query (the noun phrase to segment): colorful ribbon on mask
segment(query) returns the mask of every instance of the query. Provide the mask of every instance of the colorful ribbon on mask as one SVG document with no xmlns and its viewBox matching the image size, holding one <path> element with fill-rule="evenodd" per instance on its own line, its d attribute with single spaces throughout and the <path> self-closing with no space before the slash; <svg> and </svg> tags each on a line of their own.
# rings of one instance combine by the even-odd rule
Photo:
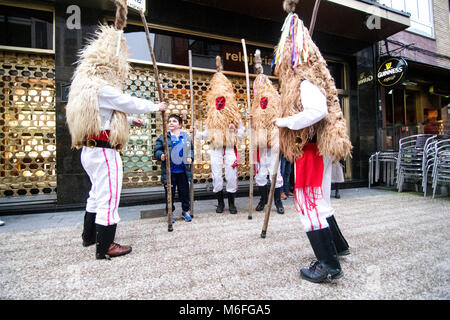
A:
<svg viewBox="0 0 450 320">
<path fill-rule="evenodd" d="M 281 63 L 281 62 L 286 41 L 290 36 L 293 45 L 290 62 L 293 68 L 297 68 L 300 64 L 309 62 L 309 57 L 307 45 L 306 41 L 304 41 L 304 35 L 305 29 L 302 21 L 297 14 L 290 13 L 285 20 L 281 29 L 282 33 L 274 58 L 272 61 L 272 71 L 274 66 Z"/>
</svg>

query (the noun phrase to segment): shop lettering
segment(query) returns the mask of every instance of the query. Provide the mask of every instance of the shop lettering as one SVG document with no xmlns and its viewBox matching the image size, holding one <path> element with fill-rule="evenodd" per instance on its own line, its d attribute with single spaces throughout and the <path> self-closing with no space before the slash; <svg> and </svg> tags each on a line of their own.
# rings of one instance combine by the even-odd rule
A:
<svg viewBox="0 0 450 320">
<path fill-rule="evenodd" d="M 226 53 L 225 58 L 225 60 L 230 61 L 230 60 L 234 62 L 243 62 L 246 60 L 245 59 L 244 55 L 240 52 L 238 53 Z M 272 60 L 266 56 L 261 58 L 262 59 L 262 63 L 266 65 L 270 65 L 272 62 Z M 250 54 L 248 58 L 249 65 L 253 65 L 253 58 L 254 58 L 253 54 Z"/>
<path fill-rule="evenodd" d="M 66 23 L 66 25 L 69 30 L 73 30 L 74 29 L 78 30 L 81 29 L 81 10 L 79 6 L 75 5 L 71 5 L 67 7 L 66 12 L 68 14 L 72 14 L 67 18 Z"/>
<path fill-rule="evenodd" d="M 371 75 L 370 75 L 366 77 L 361 79 L 358 81 L 358 85 L 360 85 L 371 82 L 373 80 L 373 76 Z"/>
<path fill-rule="evenodd" d="M 372 30 L 377 29 L 377 30 L 381 29 L 381 19 L 379 16 L 371 15 L 370 15 L 367 19 L 365 23 L 367 28 L 370 30 Z"/>
<path fill-rule="evenodd" d="M 401 67 L 398 67 L 394 68 L 380 72 L 378 74 L 378 78 L 382 78 L 391 75 L 395 75 L 395 74 L 403 72 L 403 68 Z"/>
</svg>

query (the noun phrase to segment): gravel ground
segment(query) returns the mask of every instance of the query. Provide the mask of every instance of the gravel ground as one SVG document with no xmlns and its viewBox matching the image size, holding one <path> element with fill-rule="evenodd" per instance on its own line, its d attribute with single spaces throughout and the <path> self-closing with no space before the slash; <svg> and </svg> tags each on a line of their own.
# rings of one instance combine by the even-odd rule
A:
<svg viewBox="0 0 450 320">
<path fill-rule="evenodd" d="M 449 198 L 431 199 L 412 193 L 380 192 L 376 195 L 344 198 L 332 201 L 341 230 L 350 244 L 351 255 L 340 258 L 345 277 L 327 284 L 315 284 L 299 279 L 299 268 L 309 265 L 314 256 L 308 240 L 291 201 L 284 201 L 287 213 L 279 216 L 273 209 L 266 239 L 259 238 L 264 215 L 254 212 L 252 221 L 247 219 L 247 213 L 242 210 L 236 215 L 207 212 L 197 215 L 190 224 L 177 219 L 172 233 L 167 232 L 166 218 L 157 218 L 120 222 L 116 238 L 117 242 L 134 246 L 131 254 L 108 261 L 95 259 L 95 247 L 81 247 L 81 225 L 17 232 L 0 232 L 0 299 L 76 299 L 160 299 L 164 300 L 181 299 L 237 299 L 279 299 L 283 300 L 312 299 L 372 299 L 385 300 L 433 299 L 450 300 L 450 202 Z"/>
</svg>

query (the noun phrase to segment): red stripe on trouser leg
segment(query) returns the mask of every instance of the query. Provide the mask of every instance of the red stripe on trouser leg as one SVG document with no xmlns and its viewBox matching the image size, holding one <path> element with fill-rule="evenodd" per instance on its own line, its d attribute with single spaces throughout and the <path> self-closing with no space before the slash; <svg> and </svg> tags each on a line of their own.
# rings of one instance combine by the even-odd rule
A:
<svg viewBox="0 0 450 320">
<path fill-rule="evenodd" d="M 110 196 L 108 204 L 108 210 L 107 219 L 108 227 L 110 224 L 110 211 L 112 195 L 111 177 L 110 172 L 110 168 L 108 160 L 105 152 L 105 148 L 102 148 L 106 163 L 108 171 L 108 176 L 109 186 Z"/>
<path fill-rule="evenodd" d="M 115 213 L 118 205 L 119 187 L 119 168 L 117 158 L 117 152 L 115 152 L 114 155 L 115 162 L 116 168 L 116 179 L 115 199 L 115 203 L 113 211 L 113 220 L 115 220 Z"/>
</svg>

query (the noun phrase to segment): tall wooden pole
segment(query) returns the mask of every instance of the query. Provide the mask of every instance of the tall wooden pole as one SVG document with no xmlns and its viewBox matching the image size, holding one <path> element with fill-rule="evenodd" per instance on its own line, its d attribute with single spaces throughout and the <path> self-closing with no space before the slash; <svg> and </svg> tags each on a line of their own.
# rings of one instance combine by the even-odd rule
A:
<svg viewBox="0 0 450 320">
<path fill-rule="evenodd" d="M 169 232 L 173 231 L 172 218 L 172 187 L 171 182 L 170 159 L 169 148 L 168 144 L 167 133 L 167 128 L 165 118 L 165 111 L 161 111 L 162 115 L 163 135 L 165 147 L 165 160 L 166 164 L 167 186 L 167 196 L 168 218 L 168 230 Z M 148 45 L 150 52 L 154 69 L 155 82 L 158 90 L 160 102 L 164 100 L 164 96 L 161 84 L 159 80 L 159 74 L 156 60 L 151 43 L 150 35 L 146 19 L 144 14 L 141 9 L 140 14 L 145 31 Z"/>
<path fill-rule="evenodd" d="M 309 28 L 309 32 L 312 39 L 312 37 L 315 26 L 316 19 L 318 10 L 321 0 L 316 0 L 313 10 L 310 26 Z"/>
<path fill-rule="evenodd" d="M 193 86 L 192 64 L 192 51 L 190 50 L 188 51 L 189 59 L 189 66 L 190 88 L 190 96 L 191 118 L 191 126 L 193 134 L 191 138 L 192 142 L 192 148 L 195 148 L 194 147 L 194 128 L 195 130 L 194 123 L 194 107 Z M 191 217 L 194 217 L 194 181 L 193 177 L 194 171 L 194 159 L 192 159 L 191 167 L 192 179 L 190 182 L 190 209 Z M 189 148 L 189 153 L 191 149 L 191 148 Z"/>
<path fill-rule="evenodd" d="M 261 233 L 261 237 L 264 238 L 266 237 L 266 234 L 272 205 L 276 183 L 279 165 L 280 165 L 281 156 L 281 152 L 280 151 L 275 164 L 274 171 L 274 172 L 271 178 L 271 183 L 266 211 L 263 226 Z"/>
<path fill-rule="evenodd" d="M 252 133 L 252 121 L 249 117 L 247 130 L 249 138 L 249 163 L 250 169 L 249 192 L 249 200 L 248 219 L 252 219 L 253 205 L 253 185 L 254 175 L 253 156 Z M 246 76 L 247 98 L 247 102 L 248 106 L 247 113 L 250 117 L 251 113 L 250 87 L 249 78 L 249 74 L 247 58 L 247 52 L 246 48 L 245 39 L 241 39 L 243 48 L 244 60 Z"/>
</svg>

